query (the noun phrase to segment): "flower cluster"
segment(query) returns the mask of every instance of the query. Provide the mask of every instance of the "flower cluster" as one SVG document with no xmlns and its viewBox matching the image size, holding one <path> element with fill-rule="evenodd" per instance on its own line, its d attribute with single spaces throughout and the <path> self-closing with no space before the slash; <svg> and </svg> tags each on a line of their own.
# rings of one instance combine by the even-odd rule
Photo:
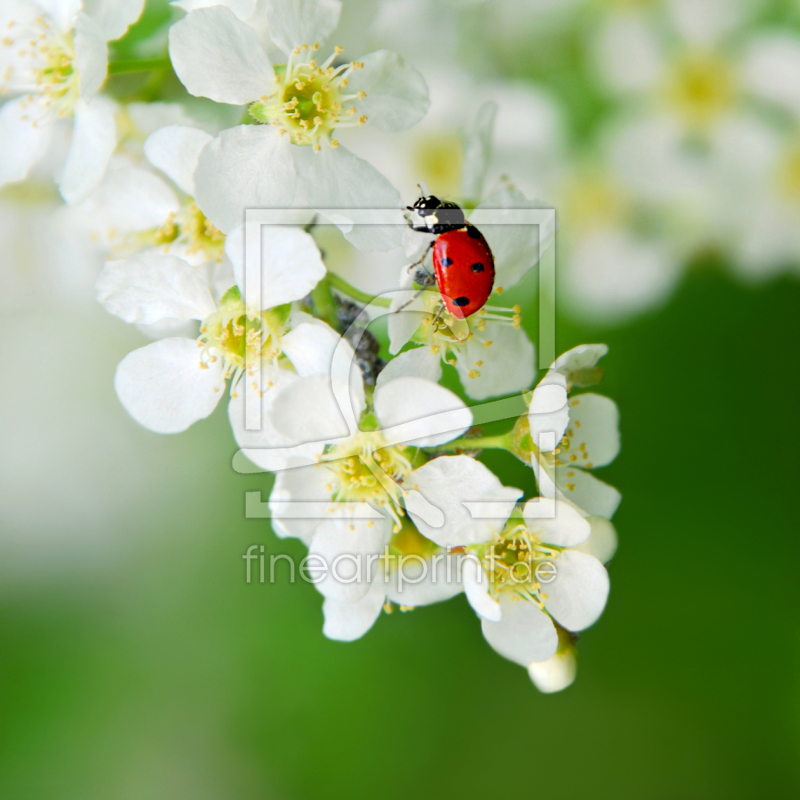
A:
<svg viewBox="0 0 800 800">
<path fill-rule="evenodd" d="M 382 612 L 405 611 L 465 594 L 492 649 L 526 668 L 541 691 L 559 691 L 575 679 L 577 637 L 603 613 L 610 587 L 606 566 L 617 546 L 611 520 L 621 495 L 591 472 L 613 461 L 620 446 L 616 404 L 586 389 L 600 381 L 605 345 L 582 345 L 563 354 L 537 379 L 528 275 L 553 241 L 554 229 L 519 224 L 519 211 L 538 207 L 508 178 L 489 189 L 493 144 L 502 144 L 495 102 L 478 103 L 464 127 L 460 187 L 449 196 L 462 242 L 481 240 L 482 262 L 466 262 L 467 272 L 495 276 L 476 312 L 462 318 L 453 307 L 422 273 L 435 269 L 430 252 L 445 229 L 420 232 L 415 210 L 404 220 L 405 199 L 382 167 L 406 146 L 431 105 L 428 85 L 417 67 L 386 48 L 347 61 L 340 46 L 325 46 L 341 14 L 340 0 L 179 1 L 183 16 L 165 31 L 170 67 L 195 102 L 187 106 L 99 94 L 106 76 L 107 42 L 119 38 L 142 10 L 134 0 L 46 8 L 22 0 L 7 9 L 3 89 L 12 96 L 0 109 L 0 125 L 10 146 L 0 160 L 0 179 L 20 182 L 41 158 L 60 176 L 60 192 L 104 256 L 94 293 L 104 308 L 149 339 L 120 361 L 113 381 L 121 404 L 137 423 L 158 434 L 176 434 L 209 417 L 224 397 L 233 438 L 254 467 L 275 474 L 269 504 L 273 532 L 302 540 L 316 566 L 314 584 L 323 598 L 324 635 L 347 642 L 365 635 Z M 491 448 L 530 467 L 525 488 L 506 486 L 481 458 Z M 254 225 L 248 210 L 269 211 L 269 222 Z M 66 154 L 46 140 L 66 131 Z M 392 136 L 376 155 L 373 135 Z M 506 430 L 488 435 L 481 427 L 491 422 Z M 454 265 L 439 252 L 436 270 Z M 126 71 L 121 59 L 111 72 Z"/>
</svg>

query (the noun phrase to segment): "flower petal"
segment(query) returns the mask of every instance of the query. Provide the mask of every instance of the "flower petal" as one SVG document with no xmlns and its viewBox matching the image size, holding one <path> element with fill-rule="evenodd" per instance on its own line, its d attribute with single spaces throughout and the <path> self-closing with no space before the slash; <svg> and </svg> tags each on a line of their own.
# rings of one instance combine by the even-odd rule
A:
<svg viewBox="0 0 800 800">
<path fill-rule="evenodd" d="M 303 377 L 319 374 L 330 375 L 333 354 L 341 339 L 340 335 L 326 324 L 316 320 L 312 322 L 299 324 L 281 338 L 281 347 L 283 352 L 291 362 L 298 374 Z"/>
<path fill-rule="evenodd" d="M 68 204 L 74 204 L 82 200 L 99 185 L 105 172 L 108 161 L 116 145 L 116 132 L 114 118 L 114 105 L 103 98 L 95 98 L 90 104 L 79 100 L 74 109 L 74 124 L 72 140 L 59 187 L 61 195 Z"/>
<path fill-rule="evenodd" d="M 800 113 L 800 89 L 797 84 L 800 79 L 800 41 L 796 35 L 782 32 L 765 33 L 751 38 L 743 58 L 742 77 L 749 89 L 764 98 L 782 105 L 795 113 Z"/>
<path fill-rule="evenodd" d="M 382 577 L 378 575 L 373 581 L 367 593 L 355 603 L 346 602 L 328 597 L 323 601 L 323 612 L 325 620 L 323 627 L 323 633 L 327 638 L 340 641 L 352 641 L 359 638 L 369 631 L 379 616 L 385 600 L 385 594 Z"/>
<path fill-rule="evenodd" d="M 245 457 L 263 470 L 274 471 L 284 470 L 299 464 L 314 464 L 324 448 L 320 445 L 296 446 L 296 442 L 275 429 L 270 418 L 274 402 L 279 395 L 280 389 L 300 379 L 297 375 L 286 369 L 265 369 L 244 375 L 235 388 L 228 407 L 229 418 L 236 441 Z M 257 410 L 251 418 L 247 418 L 247 411 Z M 260 407 L 260 417 L 256 412 Z"/>
<path fill-rule="evenodd" d="M 99 276 L 96 285 L 96 298 L 111 313 L 130 323 L 152 324 L 165 319 L 183 320 L 196 319 L 200 320 L 214 312 L 215 306 L 205 276 L 198 270 L 179 258 L 152 252 L 146 252 L 127 259 L 107 262 Z"/>
<path fill-rule="evenodd" d="M 479 228 L 489 244 L 494 257 L 496 274 L 495 289 L 506 289 L 515 284 L 538 263 L 541 253 L 551 246 L 556 231 L 543 225 L 515 224 L 513 218 L 518 217 L 520 209 L 537 209 L 537 204 L 528 200 L 521 192 L 515 189 L 505 189 L 484 200 L 470 215 L 470 220 Z"/>
<path fill-rule="evenodd" d="M 0 186 L 10 183 L 25 179 L 33 165 L 43 158 L 47 150 L 52 134 L 52 126 L 34 124 L 31 120 L 37 116 L 27 97 L 20 97 L 8 101 L 0 107 L 0 139 L 3 143 L 0 153 Z"/>
<path fill-rule="evenodd" d="M 127 411 L 139 424 L 157 433 L 177 433 L 185 430 L 194 423 L 209 416 L 217 405 L 223 393 L 224 383 L 220 359 L 201 369 L 196 340 L 168 337 L 129 353 L 119 364 L 115 378 L 115 388 L 120 400 Z"/>
<path fill-rule="evenodd" d="M 484 331 L 473 328 L 471 338 L 456 351 L 456 367 L 465 391 L 470 398 L 478 400 L 519 392 L 530 387 L 535 377 L 535 350 L 524 329 L 511 327 L 507 322 L 486 322 Z"/>
<path fill-rule="evenodd" d="M 500 596 L 501 619 L 497 622 L 482 619 L 482 630 L 485 638 L 495 651 L 504 657 L 526 667 L 532 662 L 545 660 L 555 653 L 558 645 L 558 635 L 551 619 L 533 603 L 504 591 Z"/>
<path fill-rule="evenodd" d="M 295 382 L 279 391 L 270 414 L 270 419 L 276 430 L 296 443 L 331 442 L 349 435 L 346 419 L 341 410 L 331 387 L 331 378 L 327 375 L 314 375 Z M 354 417 L 358 419 L 364 408 L 363 388 L 361 393 L 352 393 Z"/>
<path fill-rule="evenodd" d="M 472 424 L 472 412 L 453 392 L 437 384 L 418 377 L 401 377 L 384 384 L 375 392 L 374 401 L 375 413 L 384 430 L 384 435 L 390 440 L 418 447 L 431 447 L 454 439 L 466 432 Z"/>
<path fill-rule="evenodd" d="M 501 618 L 501 608 L 498 600 L 491 597 L 489 590 L 489 582 L 477 557 L 471 555 L 462 560 L 462 576 L 464 591 L 471 606 L 480 617 L 495 622 L 499 622 Z"/>
<path fill-rule="evenodd" d="M 583 344 L 569 350 L 557 358 L 550 368 L 553 371 L 558 372 L 565 376 L 569 384 L 581 385 L 580 376 L 583 371 L 594 367 L 599 359 L 606 355 L 608 351 L 608 346 L 604 344 Z"/>
<path fill-rule="evenodd" d="M 483 464 L 467 455 L 437 457 L 412 472 L 406 487 L 420 492 L 425 500 L 444 514 L 444 524 L 440 527 L 434 527 L 425 522 L 415 510 L 409 509 L 409 514 L 422 534 L 440 546 L 456 546 L 482 543 L 490 540 L 494 532 L 502 527 L 522 491 L 516 488 L 503 486 L 497 477 Z M 475 502 L 474 509 L 479 509 L 481 503 L 491 503 L 492 519 L 474 519 L 467 505 Z"/>
<path fill-rule="evenodd" d="M 580 631 L 590 626 L 599 618 L 606 604 L 610 586 L 607 569 L 595 558 L 585 553 L 569 550 L 561 551 L 555 562 L 556 574 L 552 582 L 543 585 L 543 590 L 546 595 L 545 606 L 548 612 L 563 626 L 571 631 Z"/>
<path fill-rule="evenodd" d="M 104 0 L 83 0 L 82 5 L 83 11 L 93 19 L 102 31 L 105 40 L 110 41 L 120 38 L 127 31 L 128 27 L 138 20 L 142 12 L 145 0 L 115 0 L 111 2 Z"/>
<path fill-rule="evenodd" d="M 372 586 L 375 575 L 381 571 L 378 556 L 382 551 L 390 536 L 391 524 L 389 518 L 369 519 L 358 519 L 347 510 L 335 510 L 330 517 L 321 521 L 309 547 L 309 557 L 314 556 L 327 566 L 327 574 L 314 584 L 323 596 L 353 603 L 365 596 Z"/>
<path fill-rule="evenodd" d="M 269 24 L 269 36 L 287 55 L 297 46 L 324 41 L 337 26 L 342 5 L 341 0 L 265 0 L 265 9 Z"/>
<path fill-rule="evenodd" d="M 84 13 L 79 13 L 76 20 L 74 41 L 75 57 L 75 67 L 79 76 L 79 88 L 81 97 L 88 100 L 99 90 L 105 79 L 107 71 L 108 54 L 105 35 L 96 22 Z"/>
<path fill-rule="evenodd" d="M 200 129 L 178 125 L 169 125 L 154 132 L 144 141 L 144 152 L 151 164 L 163 172 L 187 195 L 195 196 L 194 174 L 201 150 L 213 139 L 211 135 Z"/>
<path fill-rule="evenodd" d="M 217 228 L 226 233 L 243 224 L 245 208 L 280 208 L 288 206 L 294 197 L 296 174 L 289 141 L 272 126 L 243 125 L 223 131 L 201 151 L 194 177 L 196 201 L 203 212 Z"/>
<path fill-rule="evenodd" d="M 610 519 L 618 507 L 621 500 L 621 495 L 617 489 L 605 483 L 589 473 L 575 467 L 568 467 L 558 466 L 555 471 L 555 479 L 556 485 L 562 497 L 573 503 L 588 514 L 601 516 Z"/>
<path fill-rule="evenodd" d="M 529 528 L 534 528 L 538 531 L 537 535 L 544 543 L 564 547 L 579 545 L 587 540 L 591 533 L 591 525 L 583 515 L 571 504 L 544 497 L 528 500 L 523 510 L 523 516 Z"/>
<path fill-rule="evenodd" d="M 591 526 L 591 533 L 588 539 L 572 548 L 576 551 L 592 555 L 604 565 L 613 558 L 618 546 L 618 539 L 616 531 L 612 523 L 603 517 L 595 516 L 590 516 L 588 520 Z"/>
<path fill-rule="evenodd" d="M 574 682 L 577 672 L 577 659 L 573 647 L 562 652 L 558 652 L 546 660 L 532 663 L 528 667 L 529 676 L 538 690 L 544 693 L 554 693 L 565 689 Z"/>
<path fill-rule="evenodd" d="M 260 309 L 267 309 L 306 297 L 326 274 L 326 269 L 315 241 L 309 233 L 297 227 L 270 225 L 260 225 L 260 245 L 255 253 L 247 251 L 243 261 L 241 257 L 241 237 L 237 236 L 226 242 L 226 252 L 231 260 L 238 285 L 242 291 L 242 296 L 249 300 L 245 290 L 249 276 L 253 281 L 252 285 L 261 287 Z"/>
<path fill-rule="evenodd" d="M 497 103 L 488 100 L 479 108 L 475 120 L 464 130 L 464 150 L 462 174 L 462 196 L 474 200 L 479 200 L 483 193 L 483 188 L 491 157 L 493 132 L 498 109 Z"/>
<path fill-rule="evenodd" d="M 217 5 L 226 7 L 232 11 L 239 19 L 246 23 L 256 10 L 256 0 L 174 0 L 170 5 L 180 8 L 187 13 L 198 9 Z"/>
<path fill-rule="evenodd" d="M 399 193 L 377 169 L 342 146 L 335 147 L 323 146 L 320 152 L 298 154 L 297 164 L 302 180 L 302 191 L 309 205 L 324 214 L 326 209 L 335 209 L 338 213 L 330 218 L 354 246 L 361 250 L 388 250 L 400 246 L 404 222 L 401 211 L 402 201 Z M 346 213 L 346 209 L 371 209 L 382 210 L 384 218 L 388 210 L 395 211 L 396 222 L 389 224 L 366 224 L 354 225 Z M 299 148 L 308 151 L 312 148 Z"/>
<path fill-rule="evenodd" d="M 619 413 L 615 402 L 604 396 L 592 393 L 583 393 L 569 398 L 569 424 L 566 430 L 567 441 L 562 441 L 556 458 L 558 464 L 568 466 L 572 463 L 587 468 L 603 466 L 612 462 L 620 450 Z"/>
<path fill-rule="evenodd" d="M 283 469 L 277 473 L 269 501 L 273 529 L 280 538 L 297 537 L 308 546 L 322 520 L 318 518 L 319 504 L 332 501 L 329 485 L 331 473 L 322 463 Z"/>
<path fill-rule="evenodd" d="M 80 205 L 81 209 L 94 218 L 108 231 L 123 233 L 137 232 L 160 227 L 166 223 L 170 215 L 178 211 L 180 206 L 174 191 L 164 180 L 149 170 L 126 165 L 119 168 L 109 170 L 99 187 Z"/>
<path fill-rule="evenodd" d="M 388 363 L 379 374 L 376 383 L 376 392 L 385 384 L 397 378 L 412 376 L 421 378 L 431 382 L 436 383 L 440 380 L 442 373 L 441 359 L 439 355 L 432 353 L 429 347 L 418 347 L 399 354 Z"/>
<path fill-rule="evenodd" d="M 351 74 L 348 88 L 354 92 L 365 91 L 366 98 L 357 102 L 358 111 L 367 115 L 370 125 L 386 131 L 400 131 L 411 127 L 421 120 L 429 108 L 430 100 L 427 84 L 419 71 L 397 54 L 388 50 L 380 50 L 361 57 L 360 61 L 364 64 L 363 69 L 356 70 Z"/>
<path fill-rule="evenodd" d="M 256 32 L 223 5 L 194 10 L 170 28 L 169 35 L 170 58 L 177 75 L 190 94 L 209 98 L 217 102 L 239 105 L 254 101 L 273 88 L 274 72 Z"/>
<path fill-rule="evenodd" d="M 398 557 L 397 562 L 393 562 L 385 588 L 387 598 L 399 605 L 410 607 L 422 606 L 444 601 L 460 593 L 462 589 L 458 571 L 458 557 L 440 551 L 429 557 L 407 555 Z"/>
<path fill-rule="evenodd" d="M 543 452 L 551 451 L 557 447 L 569 423 L 569 409 L 567 391 L 567 382 L 562 374 L 550 370 L 533 391 L 528 418 L 533 443 Z"/>
</svg>

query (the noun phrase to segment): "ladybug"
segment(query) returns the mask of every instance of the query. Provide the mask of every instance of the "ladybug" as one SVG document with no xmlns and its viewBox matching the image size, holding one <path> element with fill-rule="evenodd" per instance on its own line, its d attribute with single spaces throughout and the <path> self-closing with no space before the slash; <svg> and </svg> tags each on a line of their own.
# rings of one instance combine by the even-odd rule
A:
<svg viewBox="0 0 800 800">
<path fill-rule="evenodd" d="M 417 264 L 422 264 L 429 249 L 433 248 L 433 262 L 436 282 L 447 310 L 456 317 L 462 319 L 473 314 L 485 305 L 491 295 L 495 276 L 494 258 L 485 237 L 475 226 L 466 221 L 463 210 L 455 203 L 440 200 L 433 195 L 420 197 L 408 210 L 415 213 L 423 221 L 416 223 L 409 217 L 408 223 L 412 230 L 437 235 Z M 415 281 L 424 287 L 433 285 L 434 277 L 422 269 L 415 274 Z"/>
</svg>

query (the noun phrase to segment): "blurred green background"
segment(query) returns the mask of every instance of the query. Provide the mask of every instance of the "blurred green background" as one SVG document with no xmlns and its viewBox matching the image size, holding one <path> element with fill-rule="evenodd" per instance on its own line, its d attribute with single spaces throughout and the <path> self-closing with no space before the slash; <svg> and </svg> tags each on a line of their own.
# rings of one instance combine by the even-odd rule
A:
<svg viewBox="0 0 800 800">
<path fill-rule="evenodd" d="M 600 339 L 611 345 L 602 391 L 617 399 L 622 413 L 623 451 L 605 475 L 625 496 L 615 520 L 620 535 L 609 604 L 602 619 L 581 637 L 579 678 L 569 690 L 549 697 L 537 693 L 523 670 L 497 656 L 483 640 L 477 619 L 463 598 L 405 614 L 382 615 L 371 634 L 349 645 L 327 641 L 321 634 L 321 598 L 310 584 L 245 584 L 242 554 L 250 543 L 301 557 L 301 545 L 277 540 L 263 520 L 244 520 L 244 491 L 268 488 L 267 475 L 236 475 L 229 466 L 235 448 L 223 410 L 180 437 L 159 437 L 140 429 L 117 407 L 110 379 L 113 366 L 138 337 L 116 323 L 96 354 L 107 363 L 109 379 L 88 387 L 76 378 L 59 400 L 114 409 L 148 472 L 145 486 L 129 482 L 130 454 L 87 432 L 81 445 L 93 459 L 108 459 L 102 491 L 116 493 L 115 515 L 89 539 L 56 514 L 42 531 L 40 520 L 71 460 L 43 472 L 24 527 L 15 530 L 2 563 L 0 632 L 0 796 L 11 798 L 264 798 L 545 796 L 551 798 L 790 798 L 800 791 L 800 738 L 798 477 L 796 412 L 800 375 L 793 347 L 800 338 L 800 287 L 787 279 L 757 291 L 743 289 L 711 266 L 693 272 L 670 307 L 623 328 L 598 331 L 561 322 L 558 349 Z M 510 484 L 524 478 L 526 469 L 509 459 L 501 476 Z M 72 340 L 81 348 L 92 344 L 89 322 Z M 6 470 L 3 508 L 7 508 L 14 476 Z"/>
</svg>

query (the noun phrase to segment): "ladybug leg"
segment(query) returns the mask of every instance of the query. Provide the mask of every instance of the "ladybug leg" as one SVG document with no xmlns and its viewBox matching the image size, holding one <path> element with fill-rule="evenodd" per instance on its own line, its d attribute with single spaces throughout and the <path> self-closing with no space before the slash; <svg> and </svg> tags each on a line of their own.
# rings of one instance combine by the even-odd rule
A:
<svg viewBox="0 0 800 800">
<path fill-rule="evenodd" d="M 407 267 L 407 271 L 410 273 L 418 267 L 422 265 L 433 247 L 435 243 L 435 239 L 430 242 L 423 253 L 421 257 Z M 427 227 L 425 230 L 427 233 Z"/>
<path fill-rule="evenodd" d="M 403 310 L 418 298 L 425 291 L 427 287 L 423 286 L 408 300 L 396 309 L 391 313 L 397 313 Z"/>
</svg>

